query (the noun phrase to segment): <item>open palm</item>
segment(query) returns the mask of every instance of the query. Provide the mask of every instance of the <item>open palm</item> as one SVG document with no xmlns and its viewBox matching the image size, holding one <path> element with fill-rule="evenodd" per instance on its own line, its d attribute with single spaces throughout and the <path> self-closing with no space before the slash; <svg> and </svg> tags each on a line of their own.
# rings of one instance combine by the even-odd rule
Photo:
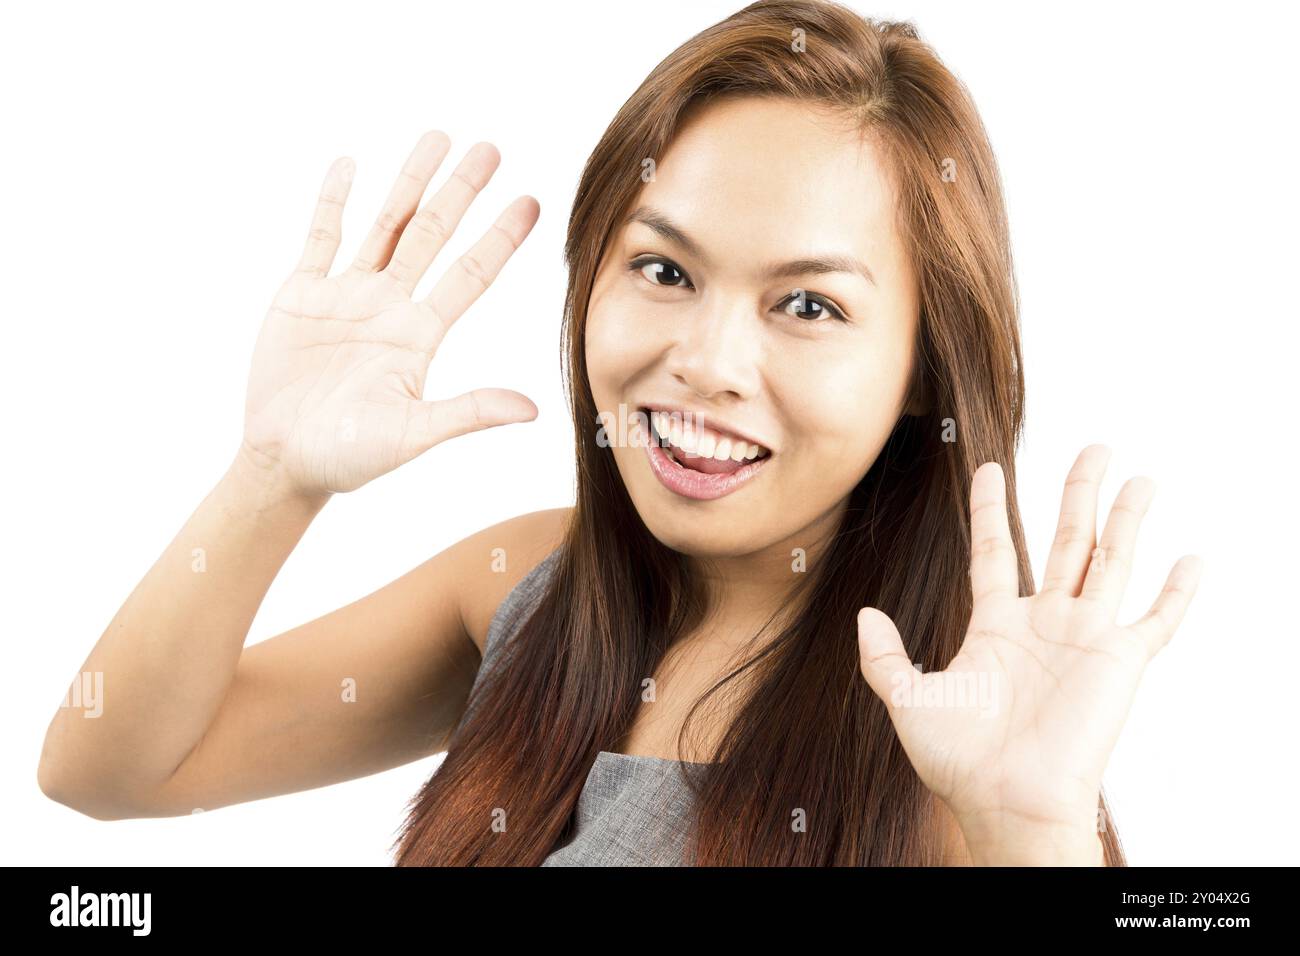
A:
<svg viewBox="0 0 1300 956">
<path fill-rule="evenodd" d="M 504 389 L 479 389 L 451 399 L 422 401 L 427 369 L 449 326 L 483 293 L 537 219 L 537 203 L 527 196 L 513 202 L 473 248 L 457 260 L 423 301 L 411 300 L 413 290 L 499 162 L 496 149 L 485 143 L 471 149 L 455 172 L 424 208 L 416 212 L 422 193 L 450 146 L 446 136 L 437 131 L 424 135 L 411 154 L 380 215 L 350 267 L 334 277 L 328 274 L 339 244 L 342 212 L 352 177 L 351 160 L 336 160 L 325 180 L 302 259 L 274 298 L 256 342 L 247 393 L 243 453 L 278 467 L 297 489 L 317 493 L 351 490 L 395 468 L 443 440 L 478 429 L 535 418 L 537 409 L 524 395 Z"/>
<path fill-rule="evenodd" d="M 1123 486 L 1112 508 L 1099 544 L 1095 541 L 1097 490 L 1110 454 L 1106 447 L 1094 445 L 1081 452 L 1066 482 L 1058 526 L 1040 593 L 1019 597 L 1017 559 L 1009 530 L 1003 473 L 996 463 L 983 464 L 972 479 L 971 502 L 973 615 L 961 649 L 944 671 L 922 674 L 915 669 L 891 620 L 879 610 L 865 607 L 858 617 L 862 674 L 887 707 L 903 747 L 921 779 L 964 824 L 988 831 L 1017 827 L 1095 828 L 1102 774 L 1127 715 L 1146 664 L 1167 643 L 1183 617 L 1199 578 L 1199 559 L 1191 555 L 1177 561 L 1152 609 L 1136 623 L 1121 627 L 1115 620 L 1129 575 L 1138 526 L 1155 490 L 1150 479 L 1133 478 Z"/>
</svg>

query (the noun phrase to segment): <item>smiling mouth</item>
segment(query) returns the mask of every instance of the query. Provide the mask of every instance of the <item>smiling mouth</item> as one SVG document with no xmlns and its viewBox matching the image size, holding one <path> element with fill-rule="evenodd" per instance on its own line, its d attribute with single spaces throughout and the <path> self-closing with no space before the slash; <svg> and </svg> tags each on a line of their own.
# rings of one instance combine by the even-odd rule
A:
<svg viewBox="0 0 1300 956">
<path fill-rule="evenodd" d="M 770 450 L 765 447 L 707 427 L 695 426 L 682 422 L 681 417 L 642 408 L 641 412 L 650 423 L 651 443 L 662 449 L 666 457 L 676 466 L 706 475 L 732 475 L 771 456 Z"/>
</svg>

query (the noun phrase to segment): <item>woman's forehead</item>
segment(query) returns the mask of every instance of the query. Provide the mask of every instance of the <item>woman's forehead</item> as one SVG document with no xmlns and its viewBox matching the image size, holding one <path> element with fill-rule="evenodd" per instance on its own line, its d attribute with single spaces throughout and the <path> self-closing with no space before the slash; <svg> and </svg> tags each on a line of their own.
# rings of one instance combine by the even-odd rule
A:
<svg viewBox="0 0 1300 956">
<path fill-rule="evenodd" d="M 891 261 L 903 253 L 896 225 L 896 195 L 883 152 L 873 141 L 797 101 L 750 98 L 714 104 L 691 117 L 653 167 L 654 175 L 642 188 L 626 227 L 629 235 L 654 235 L 638 211 L 650 210 L 681 232 L 699 248 L 687 250 L 703 259 L 711 250 L 765 264 L 794 257 L 833 254 L 853 256 L 867 263 Z"/>
</svg>

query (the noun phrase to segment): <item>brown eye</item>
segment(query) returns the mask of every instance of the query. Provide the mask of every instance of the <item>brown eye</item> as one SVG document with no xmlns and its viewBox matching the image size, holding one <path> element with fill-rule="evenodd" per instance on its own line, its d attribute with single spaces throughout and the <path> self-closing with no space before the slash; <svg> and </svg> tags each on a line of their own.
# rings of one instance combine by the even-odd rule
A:
<svg viewBox="0 0 1300 956">
<path fill-rule="evenodd" d="M 816 322 L 829 318 L 847 321 L 841 311 L 823 297 L 801 290 L 797 290 L 783 302 L 786 306 L 784 311 L 793 317 L 809 323 Z M 790 310 L 789 306 L 794 306 L 794 311 Z"/>
<path fill-rule="evenodd" d="M 632 264 L 631 268 L 639 270 L 645 278 L 653 284 L 668 287 L 677 287 L 690 288 L 690 284 L 684 272 L 669 260 L 655 258 L 651 260 L 638 260 Z"/>
</svg>

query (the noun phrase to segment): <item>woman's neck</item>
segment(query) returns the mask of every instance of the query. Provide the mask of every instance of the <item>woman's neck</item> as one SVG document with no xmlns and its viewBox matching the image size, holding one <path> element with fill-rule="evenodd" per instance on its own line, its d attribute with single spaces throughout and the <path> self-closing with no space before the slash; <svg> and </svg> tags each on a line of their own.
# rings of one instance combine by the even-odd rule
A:
<svg viewBox="0 0 1300 956">
<path fill-rule="evenodd" d="M 757 551 L 745 555 L 696 557 L 692 560 L 695 572 L 707 591 L 709 612 L 700 630 L 718 640 L 730 643 L 729 634 L 742 641 L 752 636 L 762 623 L 792 611 L 792 600 L 810 575 L 816 572 L 841 521 L 847 499 L 811 524 Z"/>
</svg>

